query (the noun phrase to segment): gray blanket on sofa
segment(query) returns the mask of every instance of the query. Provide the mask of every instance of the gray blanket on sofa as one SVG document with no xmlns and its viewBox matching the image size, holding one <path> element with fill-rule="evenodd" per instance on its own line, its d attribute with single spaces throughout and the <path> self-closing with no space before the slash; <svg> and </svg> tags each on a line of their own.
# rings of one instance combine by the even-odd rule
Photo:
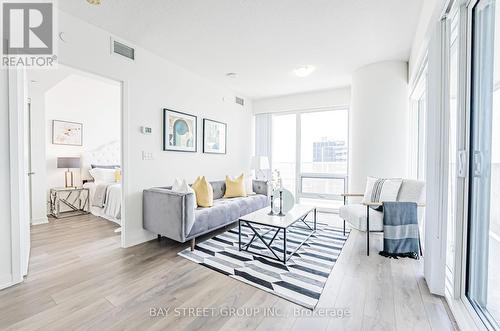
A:
<svg viewBox="0 0 500 331">
<path fill-rule="evenodd" d="M 383 202 L 383 228 L 384 236 L 383 251 L 378 254 L 383 256 L 396 258 L 401 257 L 419 258 L 419 232 L 417 212 L 417 204 L 413 202 Z"/>
</svg>

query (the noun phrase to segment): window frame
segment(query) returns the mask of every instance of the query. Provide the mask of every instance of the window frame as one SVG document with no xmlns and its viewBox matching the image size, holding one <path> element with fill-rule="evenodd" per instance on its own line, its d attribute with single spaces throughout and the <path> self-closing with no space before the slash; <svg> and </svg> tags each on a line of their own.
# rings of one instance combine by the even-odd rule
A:
<svg viewBox="0 0 500 331">
<path fill-rule="evenodd" d="M 301 198 L 337 201 L 342 201 L 343 199 L 341 195 L 333 194 L 325 194 L 319 193 L 303 192 L 302 187 L 302 180 L 307 178 L 322 179 L 343 179 L 345 192 L 347 192 L 348 186 L 349 161 L 350 153 L 350 109 L 349 105 L 338 105 L 336 106 L 331 106 L 308 109 L 295 110 L 276 113 L 273 114 L 273 118 L 279 116 L 284 115 L 295 114 L 296 118 L 295 124 L 296 122 L 295 141 L 296 145 L 295 158 L 295 195 L 296 203 L 299 203 Z M 301 161 L 301 150 L 302 126 L 301 115 L 306 114 L 322 112 L 328 112 L 331 111 L 347 111 L 347 165 L 346 174 L 308 172 L 302 172 Z M 319 211 L 326 212 L 338 212 L 338 210 L 333 208 L 318 208 Z"/>
</svg>

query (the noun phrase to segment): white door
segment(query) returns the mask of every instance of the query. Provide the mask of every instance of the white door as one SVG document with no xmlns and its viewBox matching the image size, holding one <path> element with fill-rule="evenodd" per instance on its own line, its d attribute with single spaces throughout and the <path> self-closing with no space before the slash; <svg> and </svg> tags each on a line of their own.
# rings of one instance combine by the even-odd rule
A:
<svg viewBox="0 0 500 331">
<path fill-rule="evenodd" d="M 23 203 L 26 213 L 23 217 L 21 232 L 23 239 L 23 244 L 24 250 L 21 255 L 22 259 L 21 269 L 23 276 L 27 275 L 28 271 L 30 251 L 30 226 L 32 218 L 32 176 L 36 174 L 32 172 L 31 157 L 31 104 L 26 93 L 27 89 L 24 88 L 23 100 L 26 100 L 24 108 L 24 112 L 23 123 L 24 131 L 23 166 L 26 180 L 24 183 L 24 190 L 25 201 Z"/>
<path fill-rule="evenodd" d="M 20 282 L 23 276 L 27 275 L 30 251 L 30 225 L 29 178 L 29 125 L 26 71 L 21 68 L 9 69 L 9 120 L 10 132 L 11 198 L 13 203 L 11 212 L 13 216 L 12 231 L 13 248 L 12 253 L 12 264 L 13 268 L 14 282 Z"/>
</svg>

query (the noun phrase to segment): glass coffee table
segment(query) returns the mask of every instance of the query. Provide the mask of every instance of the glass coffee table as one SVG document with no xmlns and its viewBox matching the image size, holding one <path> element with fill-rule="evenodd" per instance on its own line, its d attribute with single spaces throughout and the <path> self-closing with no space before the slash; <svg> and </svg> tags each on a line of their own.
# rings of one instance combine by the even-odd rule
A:
<svg viewBox="0 0 500 331">
<path fill-rule="evenodd" d="M 269 215 L 270 207 L 264 208 L 243 216 L 239 218 L 238 223 L 239 245 L 239 250 L 262 256 L 279 261 L 285 264 L 316 231 L 316 224 L 317 212 L 316 207 L 297 204 L 285 216 Z M 287 252 L 287 231 L 291 228 L 299 228 L 309 232 L 307 235 L 289 255 Z M 272 253 L 272 256 L 261 253 L 254 250 L 249 250 L 253 242 L 258 238 L 264 244 L 268 251 Z M 252 230 L 253 235 L 249 241 L 245 243 L 242 242 L 242 226 L 246 226 Z M 271 247 L 274 241 L 281 231 L 283 235 L 283 242 L 282 253 L 277 248 Z M 313 217 L 313 222 L 306 221 L 306 219 L 311 213 Z M 273 233 L 267 241 L 265 238 L 269 233 Z"/>
</svg>

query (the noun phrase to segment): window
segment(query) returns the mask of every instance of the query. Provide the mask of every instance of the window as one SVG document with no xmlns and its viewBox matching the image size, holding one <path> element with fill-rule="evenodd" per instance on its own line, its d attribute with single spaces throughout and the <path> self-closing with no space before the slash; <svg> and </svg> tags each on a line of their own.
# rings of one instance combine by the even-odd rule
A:
<svg viewBox="0 0 500 331">
<path fill-rule="evenodd" d="M 294 193 L 296 189 L 296 114 L 287 114 L 285 115 L 274 115 L 272 122 L 272 169 L 279 171 L 284 187 Z"/>
<path fill-rule="evenodd" d="M 500 253 L 500 217 L 499 212 L 500 186 L 500 95 L 497 88 L 500 81 L 500 19 L 500 6 L 495 6 L 495 1 L 489 0 L 481 0 L 476 2 L 472 10 L 472 52 L 471 85 L 469 172 L 468 247 L 466 278 L 466 296 L 482 320 L 489 328 L 498 329 L 500 320 Z"/>
<path fill-rule="evenodd" d="M 410 167 L 409 171 L 411 176 L 421 180 L 425 180 L 426 144 L 426 122 L 427 96 L 426 92 L 427 84 L 427 66 L 424 65 L 414 90 L 411 96 L 410 121 L 409 125 L 410 143 Z"/>
<path fill-rule="evenodd" d="M 273 116 L 273 169 L 279 170 L 283 179 L 284 187 L 295 193 L 297 201 L 303 203 L 313 203 L 318 206 L 331 211 L 339 207 L 342 201 L 340 194 L 346 191 L 347 179 L 348 151 L 348 111 L 345 107 L 341 109 L 309 112 L 299 112 L 291 114 Z"/>
</svg>

